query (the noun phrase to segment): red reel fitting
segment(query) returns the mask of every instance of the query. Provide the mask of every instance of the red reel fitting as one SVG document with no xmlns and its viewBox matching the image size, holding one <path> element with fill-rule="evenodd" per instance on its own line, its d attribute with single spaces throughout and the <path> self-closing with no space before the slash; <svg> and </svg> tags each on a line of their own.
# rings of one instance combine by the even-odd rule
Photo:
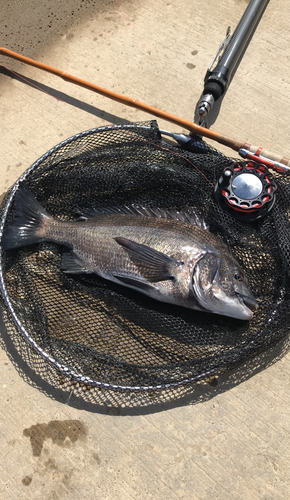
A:
<svg viewBox="0 0 290 500">
<path fill-rule="evenodd" d="M 275 195 L 277 188 L 274 175 L 268 169 L 265 165 L 250 161 L 237 162 L 230 166 L 225 168 L 215 187 L 214 195 L 215 199 L 221 207 L 239 220 L 254 221 L 268 214 L 275 202 Z"/>
</svg>

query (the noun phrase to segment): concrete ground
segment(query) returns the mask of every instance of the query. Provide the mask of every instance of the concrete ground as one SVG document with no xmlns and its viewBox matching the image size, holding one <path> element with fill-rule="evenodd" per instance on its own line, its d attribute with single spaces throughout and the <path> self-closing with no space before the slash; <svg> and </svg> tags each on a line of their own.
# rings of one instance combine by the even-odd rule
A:
<svg viewBox="0 0 290 500">
<path fill-rule="evenodd" d="M 290 499 L 290 417 L 290 355 L 284 355 L 275 363 L 256 366 L 253 376 L 223 376 L 220 380 L 198 386 L 189 386 L 166 394 L 134 395 L 101 391 L 96 401 L 83 401 L 68 389 L 60 391 L 41 377 L 36 355 L 24 360 L 15 335 L 6 333 L 2 324 L 0 419 L 1 431 L 0 500 L 28 499 L 71 500 L 82 498 L 108 500 L 118 499 L 255 500 Z M 204 74 L 229 25 L 234 28 L 249 2 L 242 0 L 146 0 L 80 0 L 40 2 L 36 0 L 1 1 L 1 45 L 100 85 L 191 120 L 202 89 Z M 53 146 L 78 132 L 111 123 L 148 120 L 150 116 L 3 56 L 0 60 L 1 171 L 0 194 L 5 192 L 32 163 Z M 211 128 L 223 134 L 235 137 L 290 157 L 289 135 L 290 55 L 289 6 L 286 0 L 270 2 Z M 159 126 L 168 130 L 182 132 L 177 126 L 158 120 Z M 35 82 L 35 88 L 16 78 L 12 70 Z M 227 148 L 218 148 L 231 157 L 235 154 Z M 278 346 L 272 357 L 278 355 L 285 346 Z M 46 85 L 47 94 L 42 92 L 36 86 Z M 52 98 L 54 92 L 61 100 Z"/>
</svg>

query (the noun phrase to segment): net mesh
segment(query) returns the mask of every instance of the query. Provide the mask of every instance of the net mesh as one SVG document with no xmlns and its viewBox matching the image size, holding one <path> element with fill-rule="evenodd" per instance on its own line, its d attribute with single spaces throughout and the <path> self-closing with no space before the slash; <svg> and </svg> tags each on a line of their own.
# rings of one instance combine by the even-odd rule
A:
<svg viewBox="0 0 290 500">
<path fill-rule="evenodd" d="M 252 320 L 247 322 L 172 306 L 149 299 L 130 290 L 94 276 L 69 276 L 60 271 L 61 251 L 60 246 L 44 243 L 2 253 L 1 264 L 2 299 L 5 313 L 23 339 L 61 375 L 83 385 L 83 391 L 93 386 L 123 389 L 153 389 L 170 387 L 214 375 L 237 366 L 262 353 L 287 336 L 290 317 L 289 273 L 290 267 L 290 189 L 289 174 L 277 175 L 278 192 L 276 204 L 267 217 L 255 223 L 241 223 L 224 211 L 213 201 L 213 187 L 221 173 L 233 160 L 224 156 L 200 141 L 197 153 L 186 151 L 162 140 L 157 124 L 153 121 L 129 126 L 104 127 L 79 134 L 58 145 L 37 161 L 22 177 L 37 198 L 50 214 L 63 220 L 73 220 L 77 211 L 92 207 L 106 207 L 135 205 L 185 211 L 191 210 L 203 217 L 211 232 L 220 234 L 247 273 L 251 288 L 260 305 Z M 15 184 L 1 204 L 2 230 L 13 219 Z"/>
</svg>

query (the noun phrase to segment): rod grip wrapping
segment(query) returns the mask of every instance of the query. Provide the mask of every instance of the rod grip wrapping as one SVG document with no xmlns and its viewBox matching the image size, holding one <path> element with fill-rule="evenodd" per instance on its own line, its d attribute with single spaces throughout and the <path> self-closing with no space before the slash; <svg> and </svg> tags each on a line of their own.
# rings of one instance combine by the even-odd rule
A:
<svg viewBox="0 0 290 500">
<path fill-rule="evenodd" d="M 280 155 L 259 147 L 245 143 L 243 146 L 243 148 L 247 149 L 250 153 L 270 159 L 270 160 L 278 162 L 290 167 L 290 159 L 286 157 Z"/>
</svg>

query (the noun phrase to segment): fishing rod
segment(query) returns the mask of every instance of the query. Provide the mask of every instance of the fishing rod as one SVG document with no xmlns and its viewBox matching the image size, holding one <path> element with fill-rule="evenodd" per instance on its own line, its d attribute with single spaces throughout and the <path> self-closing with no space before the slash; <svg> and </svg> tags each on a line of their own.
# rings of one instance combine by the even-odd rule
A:
<svg viewBox="0 0 290 500">
<path fill-rule="evenodd" d="M 290 159 L 280 155 L 266 151 L 264 148 L 255 146 L 247 143 L 245 141 L 226 136 L 190 121 L 164 111 L 147 104 L 141 102 L 134 98 L 128 97 L 106 89 L 100 86 L 70 74 L 65 71 L 61 70 L 19 54 L 6 48 L 0 48 L 0 54 L 17 60 L 25 64 L 32 66 L 60 77 L 64 80 L 92 91 L 126 105 L 136 108 L 184 128 L 197 135 L 208 138 L 230 148 L 247 158 L 250 155 L 255 157 L 255 161 L 262 163 L 268 162 L 269 166 L 279 171 L 286 171 L 290 170 Z M 189 142 L 192 138 L 183 134 L 170 134 L 180 137 L 180 143 Z"/>
</svg>

